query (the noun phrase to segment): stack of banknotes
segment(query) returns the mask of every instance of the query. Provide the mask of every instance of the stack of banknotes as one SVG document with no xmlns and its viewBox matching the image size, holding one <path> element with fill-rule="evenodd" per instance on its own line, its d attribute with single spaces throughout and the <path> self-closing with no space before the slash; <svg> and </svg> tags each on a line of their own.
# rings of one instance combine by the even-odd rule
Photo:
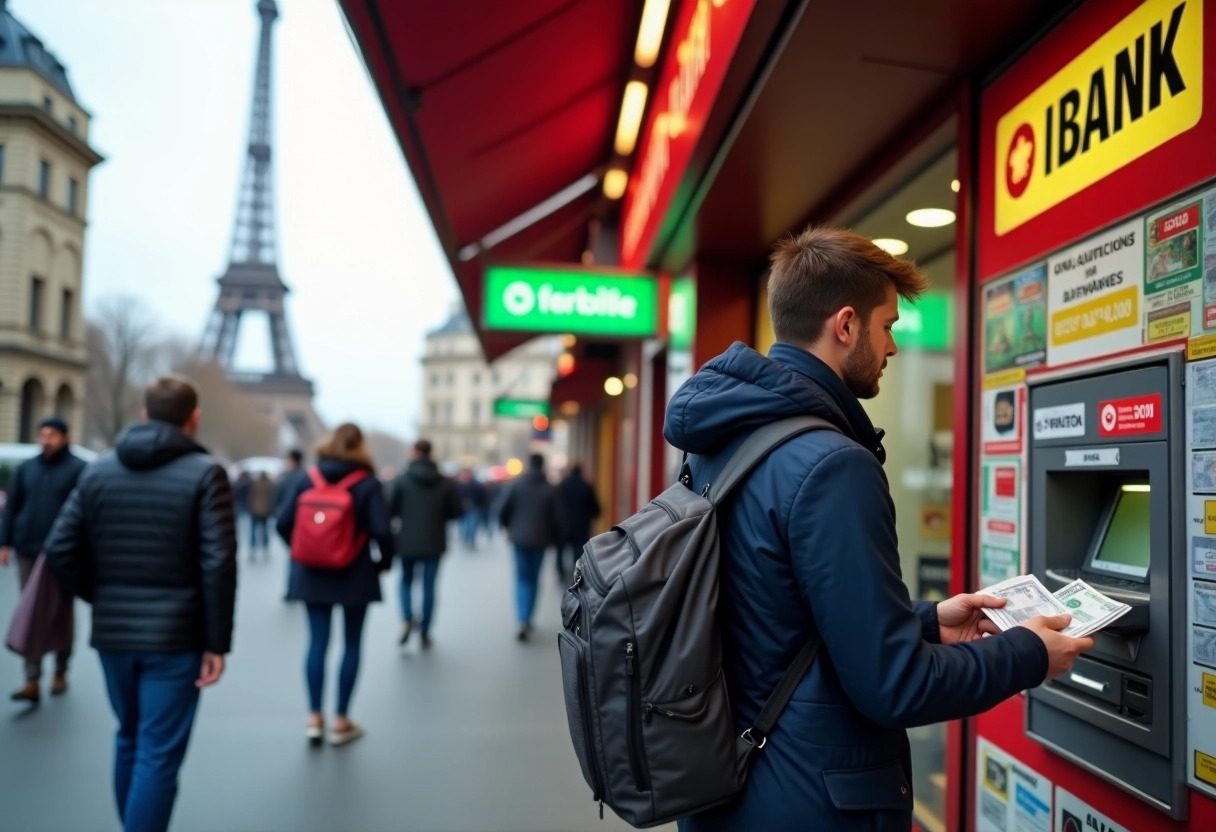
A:
<svg viewBox="0 0 1216 832">
<path fill-rule="evenodd" d="M 1033 574 L 1015 577 L 981 590 L 980 593 L 1004 598 L 1008 601 L 1005 607 L 997 609 L 986 608 L 982 611 L 1003 631 L 1022 624 L 1036 616 L 1052 616 L 1066 613 L 1071 616 L 1071 623 L 1060 632 L 1075 637 L 1087 636 L 1104 628 L 1128 612 L 1132 607 L 1103 594 L 1082 580 L 1074 580 L 1053 594 Z"/>
</svg>

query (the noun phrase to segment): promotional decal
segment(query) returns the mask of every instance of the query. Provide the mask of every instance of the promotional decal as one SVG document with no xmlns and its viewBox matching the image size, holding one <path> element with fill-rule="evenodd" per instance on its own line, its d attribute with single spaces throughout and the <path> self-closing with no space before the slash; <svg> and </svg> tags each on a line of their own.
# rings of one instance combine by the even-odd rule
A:
<svg viewBox="0 0 1216 832">
<path fill-rule="evenodd" d="M 992 284 L 984 288 L 985 375 L 1016 367 L 1025 369 L 1041 365 L 1046 358 L 1047 336 L 1046 304 L 1047 300 L 1047 265 L 1039 264 L 1007 279 Z"/>
<path fill-rule="evenodd" d="M 1138 347 L 1142 345 L 1140 312 L 1142 292 L 1143 226 L 1139 221 L 1131 221 L 1099 234 L 1048 259 L 1049 289 L 1049 330 L 1048 363 L 1053 366 L 1085 360 Z"/>
<path fill-rule="evenodd" d="M 987 740 L 981 738 L 976 743 L 976 775 L 975 826 L 976 832 L 1051 832 L 1053 784 L 1041 775 Z"/>
</svg>

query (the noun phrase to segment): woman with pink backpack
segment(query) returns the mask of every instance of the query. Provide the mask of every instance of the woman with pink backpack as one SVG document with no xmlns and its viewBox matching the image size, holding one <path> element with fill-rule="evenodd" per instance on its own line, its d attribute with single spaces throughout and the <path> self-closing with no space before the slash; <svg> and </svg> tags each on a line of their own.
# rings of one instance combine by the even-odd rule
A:
<svg viewBox="0 0 1216 832">
<path fill-rule="evenodd" d="M 277 531 L 291 547 L 292 563 L 287 599 L 305 603 L 310 635 L 305 667 L 310 709 L 306 735 L 311 745 L 320 746 L 325 738 L 323 703 L 325 660 L 330 638 L 333 606 L 342 606 L 345 648 L 339 672 L 336 710 L 329 734 L 330 745 L 341 746 L 362 737 L 364 730 L 347 717 L 360 662 L 362 633 L 368 604 L 381 601 L 380 575 L 391 568 L 393 538 L 381 486 L 374 475 L 374 466 L 358 426 L 349 423 L 338 426 L 316 449 L 317 463 L 298 483 L 295 492 L 288 497 L 277 519 Z M 380 560 L 372 560 L 370 541 L 377 543 Z"/>
</svg>

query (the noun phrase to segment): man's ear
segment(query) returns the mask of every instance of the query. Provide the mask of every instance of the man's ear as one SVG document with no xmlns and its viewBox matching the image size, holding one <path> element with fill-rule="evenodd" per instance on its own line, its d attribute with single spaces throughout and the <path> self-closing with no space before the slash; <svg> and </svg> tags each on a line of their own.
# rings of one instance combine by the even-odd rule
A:
<svg viewBox="0 0 1216 832">
<path fill-rule="evenodd" d="M 140 413 L 140 417 L 142 421 L 147 421 L 149 417 L 146 408 L 141 408 Z"/>
<path fill-rule="evenodd" d="M 201 409 L 196 408 L 191 415 L 187 424 L 188 429 L 192 431 L 197 431 L 201 420 Z"/>
<path fill-rule="evenodd" d="M 836 340 L 843 345 L 851 346 L 859 330 L 859 319 L 855 309 L 849 305 L 839 310 L 832 319 L 833 334 Z"/>
</svg>

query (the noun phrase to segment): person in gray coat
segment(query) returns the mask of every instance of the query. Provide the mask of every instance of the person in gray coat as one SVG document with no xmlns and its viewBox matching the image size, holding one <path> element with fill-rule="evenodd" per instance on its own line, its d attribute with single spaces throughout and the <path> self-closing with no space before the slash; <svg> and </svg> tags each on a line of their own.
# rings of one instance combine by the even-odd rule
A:
<svg viewBox="0 0 1216 832">
<path fill-rule="evenodd" d="M 436 579 L 440 560 L 447 550 L 448 522 L 462 517 L 464 508 L 455 483 L 441 474 L 432 457 L 432 443 L 421 438 L 413 447 L 413 456 L 406 470 L 393 480 L 388 493 L 389 514 L 394 526 L 396 552 L 402 558 L 402 574 L 400 592 L 403 626 L 399 644 L 406 645 L 416 625 L 420 630 L 422 648 L 429 649 L 431 645 L 430 633 L 434 615 Z M 415 572 L 421 565 L 423 577 L 421 620 L 416 624 L 413 616 L 412 589 Z"/>
<path fill-rule="evenodd" d="M 538 591 L 539 577 L 546 549 L 557 544 L 561 534 L 561 524 L 558 489 L 547 478 L 544 468 L 544 456 L 534 453 L 529 460 L 529 469 L 513 482 L 500 510 L 499 519 L 513 545 L 516 570 L 516 600 L 519 629 L 517 635 L 519 641 L 526 641 L 532 629 L 532 620 Z"/>
</svg>

